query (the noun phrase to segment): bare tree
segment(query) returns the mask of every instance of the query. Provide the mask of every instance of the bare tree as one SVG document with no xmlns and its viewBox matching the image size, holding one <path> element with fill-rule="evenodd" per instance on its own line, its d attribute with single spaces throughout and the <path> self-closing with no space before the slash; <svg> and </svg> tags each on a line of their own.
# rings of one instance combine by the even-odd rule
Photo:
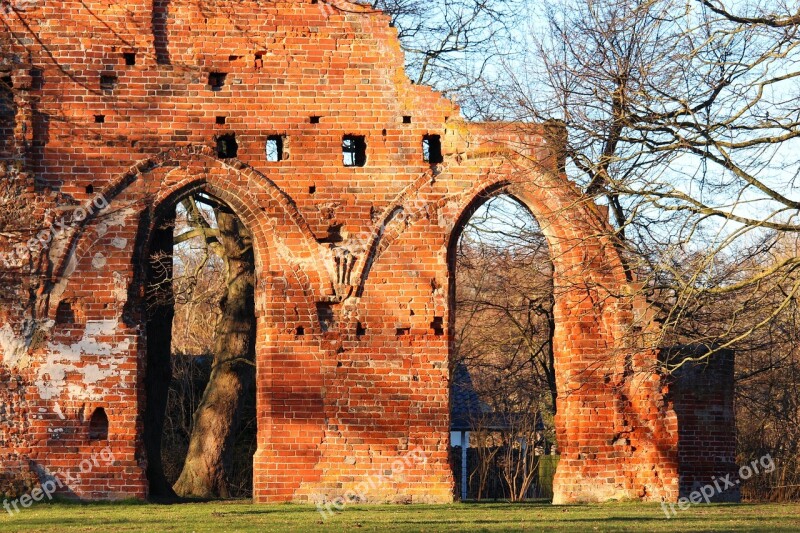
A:
<svg viewBox="0 0 800 533">
<path fill-rule="evenodd" d="M 513 119 L 523 128 L 528 123 L 550 121 L 561 124 L 566 132 L 566 173 L 588 196 L 608 205 L 631 281 L 640 281 L 656 318 L 663 326 L 657 344 L 702 343 L 717 349 L 734 348 L 737 354 L 736 386 L 739 459 L 743 464 L 769 453 L 779 466 L 775 471 L 743 486 L 748 497 L 797 498 L 800 479 L 797 427 L 798 325 L 798 212 L 797 179 L 800 168 L 795 154 L 800 132 L 798 6 L 776 1 L 750 3 L 698 0 L 691 2 L 594 0 L 569 2 L 531 10 L 540 17 L 527 28 L 534 37 L 525 56 L 507 59 L 507 83 L 482 85 L 503 106 L 490 109 L 490 118 Z"/>
<path fill-rule="evenodd" d="M 372 0 L 372 6 L 389 14 L 396 29 L 406 55 L 406 70 L 414 83 L 430 85 L 456 99 L 470 111 L 474 111 L 486 95 L 479 88 L 479 81 L 484 82 L 495 75 L 502 58 L 509 55 L 513 29 L 519 20 L 520 6 L 524 5 L 524 0 Z"/>
<path fill-rule="evenodd" d="M 507 84 L 487 87 L 504 106 L 504 115 L 521 123 L 548 121 L 561 123 L 566 131 L 566 173 L 589 195 L 607 204 L 627 262 L 629 276 L 644 281 L 666 334 L 679 327 L 688 309 L 714 294 L 755 286 L 766 277 L 787 275 L 800 263 L 798 257 L 787 257 L 745 277 L 719 284 L 705 283 L 714 273 L 716 258 L 742 254 L 771 231 L 796 233 L 800 228 L 796 214 L 800 204 L 794 193 L 800 165 L 790 154 L 800 134 L 798 95 L 798 29 L 791 16 L 765 15 L 763 6 L 746 16 L 725 13 L 718 3 L 703 2 L 594 0 L 590 2 L 567 2 L 538 11 L 545 23 L 531 26 L 534 37 L 526 56 L 507 65 Z M 735 345 L 738 335 L 714 339 L 720 348 Z M 790 290 L 782 304 L 795 294 Z"/>
<path fill-rule="evenodd" d="M 485 413 L 480 416 L 475 416 L 472 421 L 472 430 L 469 437 L 470 442 L 466 443 L 462 442 L 461 446 L 469 446 L 473 444 L 476 451 L 477 464 L 468 475 L 468 484 L 476 486 L 475 499 L 480 501 L 488 495 L 488 482 L 493 472 L 497 457 L 501 450 L 498 437 L 489 426 L 491 422 L 489 415 Z"/>
<path fill-rule="evenodd" d="M 800 403 L 797 398 L 800 375 L 800 301 L 797 296 L 787 299 L 787 295 L 795 291 L 800 278 L 797 271 L 784 271 L 779 275 L 767 276 L 756 284 L 714 294 L 687 308 L 680 327 L 675 329 L 676 337 L 701 339 L 736 338 L 735 402 L 737 431 L 737 462 L 742 465 L 769 456 L 776 466 L 775 470 L 763 473 L 743 482 L 742 495 L 748 499 L 790 500 L 800 498 L 800 433 L 797 428 L 800 417 Z M 759 275 L 765 265 L 778 264 L 785 258 L 796 256 L 799 249 L 797 235 L 780 233 L 753 245 L 749 252 L 727 257 L 716 257 L 714 275 L 704 282 L 710 285 L 735 285 L 737 280 Z"/>
<path fill-rule="evenodd" d="M 544 451 L 536 448 L 544 437 L 543 414 L 549 419 L 555 414 L 556 392 L 552 350 L 553 320 L 553 288 L 552 265 L 546 240 L 535 220 L 523 206 L 508 195 L 491 197 L 472 215 L 457 244 L 455 277 L 456 349 L 453 365 L 462 364 L 470 371 L 474 388 L 485 409 L 472 415 L 471 443 L 476 450 L 477 463 L 470 475 L 471 483 L 477 487 L 477 499 L 485 497 L 493 485 L 513 501 L 525 499 L 538 473 L 536 454 Z"/>
<path fill-rule="evenodd" d="M 456 360 L 452 363 L 463 362 L 472 371 L 476 389 L 495 410 L 508 412 L 527 410 L 544 396 L 549 396 L 554 411 L 556 393 L 552 354 L 553 316 L 553 289 L 552 270 L 547 243 L 536 222 L 522 206 L 507 196 L 490 198 L 473 216 L 458 243 L 456 262 Z"/>
<path fill-rule="evenodd" d="M 539 427 L 540 415 L 539 411 L 532 410 L 507 417 L 507 429 L 501 433 L 503 442 L 501 462 L 502 466 L 502 477 L 509 495 L 509 499 L 514 502 L 523 501 L 528 497 L 528 493 L 538 474 L 538 465 L 537 444 L 539 440 L 541 431 Z"/>
<path fill-rule="evenodd" d="M 254 298 L 255 268 L 251 237 L 237 216 L 225 205 L 200 192 L 182 202 L 181 233 L 170 231 L 169 251 L 156 254 L 152 261 L 156 275 L 151 277 L 150 293 L 157 297 L 149 302 L 151 309 L 167 309 L 169 316 L 159 313 L 149 321 L 161 329 L 152 332 L 159 338 L 147 340 L 149 349 L 166 346 L 172 356 L 172 339 L 177 329 L 178 347 L 185 348 L 192 345 L 209 349 L 212 356 L 211 373 L 201 399 L 193 414 L 187 454 L 180 476 L 172 488 L 176 494 L 185 497 L 226 497 L 230 496 L 229 481 L 237 431 L 240 425 L 244 400 L 255 385 L 255 317 Z M 157 442 L 161 438 L 166 397 L 157 406 L 161 419 L 159 424 L 154 424 L 150 441 Z M 197 242 L 196 254 L 174 255 L 174 246 Z M 149 459 L 160 469 L 160 446 L 153 446 Z M 166 395 L 162 383 L 149 396 Z M 153 471 L 150 475 L 151 480 L 162 477 L 164 473 Z M 174 321 L 176 304 L 181 311 Z M 197 309 L 205 309 L 206 313 L 196 314 Z M 211 282 L 214 271 L 220 275 Z M 178 272 L 173 272 L 177 262 Z"/>
</svg>

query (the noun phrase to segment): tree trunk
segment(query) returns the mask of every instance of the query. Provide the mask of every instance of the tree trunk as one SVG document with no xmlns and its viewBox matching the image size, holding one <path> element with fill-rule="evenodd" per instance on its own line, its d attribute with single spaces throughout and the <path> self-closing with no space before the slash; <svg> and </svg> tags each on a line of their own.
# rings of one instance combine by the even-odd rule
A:
<svg viewBox="0 0 800 533">
<path fill-rule="evenodd" d="M 227 474 L 231 465 L 232 452 L 244 398 L 255 388 L 255 345 L 254 258 L 249 234 L 236 216 L 228 211 L 216 209 L 220 243 L 223 249 L 226 268 L 226 292 L 221 302 L 222 315 L 215 332 L 214 359 L 210 378 L 202 399 L 193 417 L 193 427 L 187 457 L 181 474 L 173 488 L 179 496 L 205 498 L 228 497 Z"/>
<path fill-rule="evenodd" d="M 174 311 L 174 297 L 172 289 L 172 261 L 174 216 L 169 218 L 155 231 L 148 259 L 147 294 L 147 320 L 146 325 L 147 353 L 145 385 L 146 391 L 146 404 L 144 416 L 144 442 L 147 460 L 146 474 L 149 485 L 149 497 L 156 499 L 174 499 L 176 495 L 165 478 L 162 462 L 162 436 L 169 390 L 172 374 L 171 346 Z"/>
</svg>

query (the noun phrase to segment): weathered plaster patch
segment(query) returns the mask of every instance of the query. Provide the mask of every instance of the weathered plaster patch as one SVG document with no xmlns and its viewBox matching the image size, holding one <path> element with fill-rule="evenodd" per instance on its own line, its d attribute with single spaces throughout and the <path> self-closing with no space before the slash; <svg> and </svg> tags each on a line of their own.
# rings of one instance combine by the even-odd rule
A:
<svg viewBox="0 0 800 533">
<path fill-rule="evenodd" d="M 62 279 L 68 277 L 73 274 L 76 269 L 78 264 L 83 256 L 77 257 L 74 247 L 67 251 L 66 245 L 80 228 L 76 226 L 67 233 L 58 234 L 50 248 L 50 256 L 54 263 L 58 263 L 57 258 L 69 252 L 69 254 Z M 93 236 L 88 232 L 83 235 L 81 239 L 92 239 L 91 245 L 82 249 L 86 250 L 90 249 L 95 242 L 107 234 L 111 227 L 124 227 L 128 218 L 137 213 L 135 209 L 128 207 L 111 213 L 107 215 L 101 215 L 103 218 L 97 223 Z M 112 246 L 119 249 L 124 249 L 128 243 L 127 239 L 116 237 L 111 242 Z M 92 263 L 94 267 L 97 255 L 95 255 Z"/>
<path fill-rule="evenodd" d="M 70 256 L 64 269 L 63 280 L 74 273 L 77 267 L 77 257 L 73 254 Z"/>
<path fill-rule="evenodd" d="M 92 260 L 92 267 L 96 269 L 100 269 L 105 266 L 107 261 L 105 257 L 102 253 L 98 252 L 94 256 Z"/>
<path fill-rule="evenodd" d="M 105 235 L 111 227 L 125 227 L 128 217 L 137 213 L 135 209 L 128 207 L 126 208 L 111 212 L 108 216 L 104 216 L 102 220 L 97 224 L 96 231 L 97 236 L 101 237 Z"/>
<path fill-rule="evenodd" d="M 128 293 L 128 282 L 125 276 L 121 272 L 113 272 L 114 285 L 114 289 L 113 291 L 115 299 L 118 303 L 124 303 L 127 301 Z"/>
<path fill-rule="evenodd" d="M 102 395 L 105 388 L 97 385 L 107 378 L 120 375 L 118 368 L 130 348 L 131 340 L 126 337 L 118 344 L 100 341 L 99 337 L 112 337 L 116 331 L 118 320 L 112 319 L 87 322 L 82 339 L 68 345 L 57 343 L 48 343 L 45 359 L 38 370 L 35 384 L 42 399 L 48 400 L 61 396 L 65 391 L 72 400 L 89 399 L 97 399 L 98 394 Z M 97 364 L 80 365 L 82 358 L 87 355 L 108 358 L 105 362 Z M 80 375 L 80 385 L 73 383 L 67 383 L 67 376 Z"/>
<path fill-rule="evenodd" d="M 19 268 L 23 268 L 31 262 L 31 251 L 26 243 L 16 243 L 14 244 L 10 244 L 10 249 L 8 252 L 0 254 L 0 261 L 5 267 L 14 269 Z"/>
<path fill-rule="evenodd" d="M 0 330 L 0 351 L 2 351 L 2 360 L 3 364 L 10 368 L 26 369 L 30 364 L 30 358 L 28 351 L 33 333 L 34 329 L 30 323 L 27 323 L 23 332 L 22 336 L 18 336 L 14 331 L 10 324 L 6 323 Z"/>
</svg>

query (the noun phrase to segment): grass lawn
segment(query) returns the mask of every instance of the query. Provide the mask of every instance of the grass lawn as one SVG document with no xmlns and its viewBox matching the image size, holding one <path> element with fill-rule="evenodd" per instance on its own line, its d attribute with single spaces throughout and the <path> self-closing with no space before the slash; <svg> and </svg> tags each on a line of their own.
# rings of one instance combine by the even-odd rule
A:
<svg viewBox="0 0 800 533">
<path fill-rule="evenodd" d="M 100 532 L 149 531 L 158 532 L 251 531 L 255 532 L 342 531 L 552 531 L 800 531 L 800 504 L 777 504 L 705 505 L 678 512 L 674 518 L 667 519 L 661 507 L 653 504 L 617 503 L 594 505 L 555 506 L 545 503 L 510 504 L 500 503 L 485 504 L 349 506 L 324 520 L 316 507 L 296 504 L 274 505 L 218 502 L 176 505 L 51 503 L 37 505 L 12 516 L 4 512 L 0 519 L 0 531 L 63 531 Z"/>
</svg>

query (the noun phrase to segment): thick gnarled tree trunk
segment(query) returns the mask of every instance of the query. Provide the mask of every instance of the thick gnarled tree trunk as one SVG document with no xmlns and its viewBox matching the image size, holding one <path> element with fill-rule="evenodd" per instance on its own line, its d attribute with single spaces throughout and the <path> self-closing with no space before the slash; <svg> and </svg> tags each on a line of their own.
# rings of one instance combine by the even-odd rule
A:
<svg viewBox="0 0 800 533">
<path fill-rule="evenodd" d="M 241 221 L 229 210 L 215 208 L 219 234 L 218 238 L 226 266 L 226 291 L 221 303 L 222 315 L 215 332 L 214 357 L 211 375 L 201 401 L 193 416 L 193 427 L 187 456 L 181 475 L 173 487 L 178 496 L 206 498 L 228 497 L 227 473 L 230 468 L 233 446 L 240 419 L 242 402 L 255 385 L 255 347 L 254 260 L 251 239 Z"/>
</svg>

